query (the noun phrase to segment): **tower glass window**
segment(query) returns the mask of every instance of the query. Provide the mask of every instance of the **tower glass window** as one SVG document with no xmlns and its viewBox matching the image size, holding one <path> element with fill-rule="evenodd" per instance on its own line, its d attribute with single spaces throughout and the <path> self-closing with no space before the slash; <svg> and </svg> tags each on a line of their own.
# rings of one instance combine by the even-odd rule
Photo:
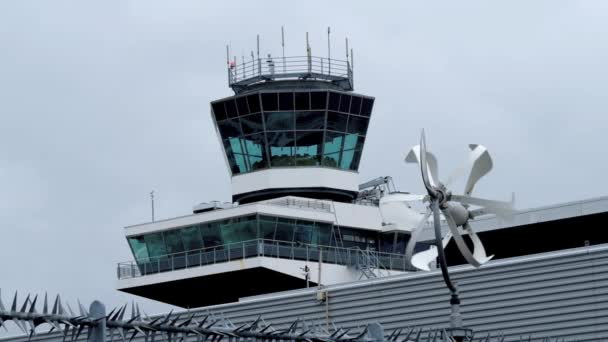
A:
<svg viewBox="0 0 608 342">
<path fill-rule="evenodd" d="M 235 97 L 213 102 L 211 106 L 227 159 L 232 174 L 240 174 L 273 167 L 305 167 L 309 166 L 334 168 L 357 171 L 373 105 L 374 99 L 355 94 L 335 91 L 299 91 L 264 92 Z"/>
</svg>

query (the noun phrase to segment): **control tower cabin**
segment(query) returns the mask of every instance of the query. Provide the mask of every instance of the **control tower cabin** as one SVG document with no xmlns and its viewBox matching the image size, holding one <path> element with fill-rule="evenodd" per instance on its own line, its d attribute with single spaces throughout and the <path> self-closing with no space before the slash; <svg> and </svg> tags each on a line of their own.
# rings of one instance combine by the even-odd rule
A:
<svg viewBox="0 0 608 342">
<path fill-rule="evenodd" d="M 196 206 L 191 215 L 126 227 L 125 232 L 135 260 L 118 265 L 118 290 L 184 307 L 195 307 L 241 300 L 248 297 L 312 286 L 340 283 L 402 272 L 408 270 L 402 254 L 409 233 L 384 224 L 377 205 L 378 194 L 390 185 L 386 176 L 364 186 L 359 185 L 358 172 L 375 98 L 353 92 L 352 50 L 347 50 L 345 61 L 313 56 L 308 45 L 307 54 L 301 57 L 280 57 L 262 56 L 238 63 L 235 58 L 228 61 L 228 82 L 235 95 L 211 102 L 211 115 L 232 182 L 232 203 L 209 203 Z"/>
</svg>

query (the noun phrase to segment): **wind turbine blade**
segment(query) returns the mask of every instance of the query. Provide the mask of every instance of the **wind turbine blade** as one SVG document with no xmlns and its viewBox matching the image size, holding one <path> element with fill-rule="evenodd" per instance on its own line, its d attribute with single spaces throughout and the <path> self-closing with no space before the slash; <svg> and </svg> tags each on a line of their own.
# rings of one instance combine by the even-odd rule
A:
<svg viewBox="0 0 608 342">
<path fill-rule="evenodd" d="M 484 176 L 492 170 L 493 164 L 491 157 L 488 151 L 484 146 L 475 144 L 468 145 L 472 151 L 470 155 L 470 162 L 472 166 L 470 172 L 469 177 L 465 186 L 464 193 L 467 196 L 471 194 L 476 183 Z"/>
<path fill-rule="evenodd" d="M 478 236 L 472 228 L 469 223 L 465 223 L 463 227 L 468 234 L 473 244 L 473 256 L 476 260 L 482 264 L 486 263 L 494 257 L 494 255 L 487 256 L 485 249 L 481 241 Z"/>
<path fill-rule="evenodd" d="M 475 255 L 469 248 L 461 234 L 453 218 L 447 210 L 442 211 L 447 222 L 450 230 L 454 237 L 457 246 L 460 252 L 466 261 L 473 266 L 477 268 L 490 259 L 485 255 L 485 251 L 482 246 L 477 255 L 479 258 L 478 260 Z M 482 242 L 477 238 L 478 246 Z"/>
<path fill-rule="evenodd" d="M 380 200 L 380 204 L 384 203 L 397 202 L 414 202 L 421 201 L 425 200 L 426 195 L 411 194 L 409 193 L 394 192 L 382 197 Z"/>
<path fill-rule="evenodd" d="M 411 265 L 420 270 L 425 271 L 430 271 L 430 264 L 436 260 L 438 256 L 438 251 L 436 246 L 430 246 L 429 249 L 415 254 L 411 258 Z M 442 239 L 442 244 L 444 248 L 446 247 L 452 238 L 452 233 L 448 232 Z"/>
<path fill-rule="evenodd" d="M 509 202 L 493 200 L 484 199 L 475 197 L 460 195 L 452 195 L 451 200 L 465 204 L 473 205 L 482 207 L 491 213 L 511 213 L 511 215 L 515 214 L 516 212 L 513 207 L 513 203 Z"/>
<path fill-rule="evenodd" d="M 405 256 L 407 263 L 413 266 L 411 263 L 412 255 L 416 244 L 421 232 L 423 231 L 426 224 L 431 214 L 431 210 L 427 210 L 427 211 L 417 225 L 412 231 L 410 239 L 406 247 L 406 251 Z"/>
<path fill-rule="evenodd" d="M 430 184 L 435 187 L 439 184 L 438 171 L 438 165 L 436 157 L 430 152 L 426 151 L 425 157 L 425 164 L 423 164 L 422 159 L 422 145 L 417 145 L 412 147 L 409 152 L 406 156 L 405 161 L 407 163 L 415 163 L 419 165 L 424 172 L 426 172 L 427 177 Z M 426 165 L 426 171 L 422 169 L 422 165 Z M 425 176 L 423 173 L 423 182 Z"/>
</svg>

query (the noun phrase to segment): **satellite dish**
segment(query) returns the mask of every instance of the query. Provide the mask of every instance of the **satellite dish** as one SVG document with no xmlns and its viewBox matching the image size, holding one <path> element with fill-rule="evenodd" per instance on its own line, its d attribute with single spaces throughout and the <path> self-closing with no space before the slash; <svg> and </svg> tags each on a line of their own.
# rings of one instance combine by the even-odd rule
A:
<svg viewBox="0 0 608 342">
<path fill-rule="evenodd" d="M 487 214 L 494 214 L 501 218 L 510 219 L 515 213 L 513 201 L 507 202 L 484 199 L 471 196 L 476 183 L 492 169 L 493 163 L 488 151 L 484 146 L 475 144 L 468 145 L 471 151 L 466 168 L 470 169 L 469 176 L 462 195 L 453 194 L 448 188 L 449 184 L 458 176 L 463 174 L 461 169 L 445 183 L 440 182 L 438 176 L 437 160 L 431 153 L 427 151 L 424 130 L 421 135 L 421 143 L 412 148 L 405 159 L 406 163 L 417 163 L 420 167 L 423 182 L 428 194 L 427 198 L 429 203 L 427 211 L 413 227 L 410 240 L 406 248 L 406 258 L 413 267 L 426 271 L 430 270 L 430 263 L 434 262 L 438 256 L 444 260 L 443 250 L 453 238 L 461 254 L 467 262 L 475 267 L 479 267 L 490 260 L 494 255 L 488 256 L 481 241 L 468 222 L 476 217 Z M 428 219 L 432 214 L 436 238 L 436 246 L 431 246 L 428 250 L 413 254 L 414 249 L 421 232 L 427 225 Z M 450 231 L 442 238 L 440 227 L 440 213 L 444 216 Z M 473 245 L 473 251 L 469 248 L 463 237 L 465 233 L 469 236 Z M 471 205 L 478 208 L 471 210 Z"/>
</svg>

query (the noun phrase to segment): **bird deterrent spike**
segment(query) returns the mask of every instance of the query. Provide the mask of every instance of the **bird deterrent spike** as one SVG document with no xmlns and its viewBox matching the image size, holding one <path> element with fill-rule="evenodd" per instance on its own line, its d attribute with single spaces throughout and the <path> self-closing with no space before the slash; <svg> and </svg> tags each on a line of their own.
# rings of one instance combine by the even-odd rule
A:
<svg viewBox="0 0 608 342">
<path fill-rule="evenodd" d="M 30 308 L 29 313 L 36 313 L 36 304 L 38 296 L 37 294 L 34 298 L 34 299 L 31 304 Z"/>
<path fill-rule="evenodd" d="M 45 293 L 43 307 L 43 314 L 46 315 L 48 314 L 48 296 L 46 292 Z"/>
<path fill-rule="evenodd" d="M 21 312 L 26 312 L 27 305 L 29 301 L 30 296 L 29 293 L 26 297 L 26 298 L 20 310 L 18 311 Z"/>
<path fill-rule="evenodd" d="M 2 301 L 1 290 L 0 288 L 0 311 L 6 311 L 6 309 Z"/>
<path fill-rule="evenodd" d="M 16 312 L 17 308 L 17 297 L 18 295 L 16 290 L 15 293 L 11 308 L 11 312 Z"/>
<path fill-rule="evenodd" d="M 79 309 L 80 315 L 83 316 L 88 316 L 88 313 L 86 309 L 77 298 L 77 302 Z"/>
<path fill-rule="evenodd" d="M 66 306 L 69 314 L 72 316 L 76 316 L 74 312 L 68 302 L 66 302 Z"/>
</svg>

